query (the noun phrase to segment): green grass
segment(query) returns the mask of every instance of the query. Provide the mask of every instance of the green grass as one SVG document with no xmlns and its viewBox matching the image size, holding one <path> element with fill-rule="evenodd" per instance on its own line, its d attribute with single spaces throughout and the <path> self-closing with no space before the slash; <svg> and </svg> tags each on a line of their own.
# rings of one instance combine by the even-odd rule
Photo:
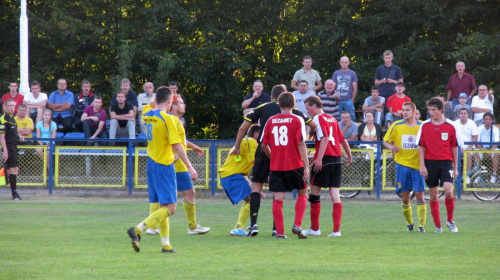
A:
<svg viewBox="0 0 500 280">
<path fill-rule="evenodd" d="M 339 239 L 326 237 L 331 231 L 331 203 L 324 198 L 321 220 L 322 236 L 300 240 L 290 232 L 293 220 L 294 200 L 285 200 L 285 227 L 289 240 L 277 240 L 270 237 L 271 221 L 271 199 L 263 200 L 259 221 L 260 234 L 253 238 L 228 236 L 236 221 L 240 206 L 232 206 L 226 199 L 203 199 L 198 201 L 198 220 L 202 225 L 212 227 L 212 231 L 204 236 L 188 236 L 186 232 L 186 220 L 181 206 L 171 220 L 171 243 L 179 254 L 161 254 L 160 237 L 144 235 L 141 244 L 141 253 L 134 253 L 125 229 L 135 225 L 146 217 L 149 209 L 146 199 L 55 197 L 28 198 L 21 202 L 12 202 L 3 197 L 0 201 L 0 279 L 265 279 L 453 279 L 498 279 L 500 248 L 499 236 L 500 228 L 499 217 L 500 203 L 496 202 L 457 201 L 455 219 L 460 232 L 452 235 L 446 227 L 443 234 L 435 234 L 430 210 L 427 217 L 427 233 L 407 232 L 399 201 L 377 201 L 372 199 L 344 200 L 342 235 Z M 310 223 L 307 211 L 302 227 L 307 228 Z M 441 202 L 441 218 L 445 218 L 445 207 Z"/>
</svg>

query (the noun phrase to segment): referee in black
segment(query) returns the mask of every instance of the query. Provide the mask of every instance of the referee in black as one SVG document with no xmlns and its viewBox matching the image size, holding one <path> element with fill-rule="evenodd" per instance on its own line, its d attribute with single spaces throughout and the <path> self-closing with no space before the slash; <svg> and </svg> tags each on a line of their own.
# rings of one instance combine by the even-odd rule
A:
<svg viewBox="0 0 500 280">
<path fill-rule="evenodd" d="M 17 175 L 19 170 L 18 165 L 18 146 L 19 140 L 24 141 L 24 136 L 19 137 L 17 130 L 17 125 L 14 116 L 16 102 L 9 98 L 5 103 L 5 113 L 0 118 L 0 143 L 4 154 L 2 155 L 6 168 L 8 168 L 9 179 L 12 195 L 12 200 L 22 200 L 22 199 L 17 192 Z"/>
</svg>

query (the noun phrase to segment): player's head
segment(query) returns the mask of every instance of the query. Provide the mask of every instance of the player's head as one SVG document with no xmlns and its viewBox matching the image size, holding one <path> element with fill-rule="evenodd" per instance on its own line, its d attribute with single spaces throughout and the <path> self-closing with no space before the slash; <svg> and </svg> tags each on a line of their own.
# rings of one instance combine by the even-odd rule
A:
<svg viewBox="0 0 500 280">
<path fill-rule="evenodd" d="M 315 116 L 317 115 L 322 111 L 323 107 L 321 100 L 318 96 L 314 95 L 307 97 L 304 101 L 305 106 L 308 114 L 311 116 Z"/>
<path fill-rule="evenodd" d="M 12 115 L 13 114 L 14 114 L 16 102 L 12 99 L 9 99 L 4 102 L 5 107 L 5 112 Z"/>
<path fill-rule="evenodd" d="M 284 92 L 279 96 L 278 101 L 281 110 L 282 109 L 293 109 L 295 106 L 295 98 L 293 94 L 289 92 Z"/>
<path fill-rule="evenodd" d="M 247 136 L 255 139 L 256 141 L 260 132 L 260 126 L 258 124 L 254 124 L 252 125 L 251 125 L 247 132 Z"/>
<path fill-rule="evenodd" d="M 407 121 L 412 120 L 410 119 L 415 118 L 416 105 L 412 102 L 407 102 L 403 104 L 402 108 L 403 114 L 403 118 Z"/>
<path fill-rule="evenodd" d="M 271 96 L 272 100 L 277 100 L 280 95 L 284 92 L 286 92 L 286 89 L 281 85 L 277 85 L 273 87 L 271 91 Z"/>
<path fill-rule="evenodd" d="M 27 105 L 25 104 L 20 104 L 18 107 L 17 112 L 17 116 L 20 118 L 24 118 L 27 114 Z"/>
<path fill-rule="evenodd" d="M 184 101 L 181 95 L 179 94 L 173 94 L 173 99 L 172 105 L 170 111 L 175 115 L 179 117 L 183 116 L 185 112 L 185 108 L 186 108 Z"/>
<path fill-rule="evenodd" d="M 420 120 L 421 116 L 421 114 L 419 110 L 417 108 L 415 111 L 415 118 L 416 120 Z"/>
<path fill-rule="evenodd" d="M 169 87 L 164 86 L 160 86 L 162 87 L 159 87 L 156 93 L 156 101 L 157 105 L 168 103 L 173 101 L 172 98 L 172 93 Z"/>
<path fill-rule="evenodd" d="M 437 109 L 437 110 L 442 112 L 443 114 L 444 112 L 444 105 L 443 101 L 440 98 L 436 97 L 432 97 L 427 103 L 427 107 L 428 109 L 432 107 Z"/>
</svg>

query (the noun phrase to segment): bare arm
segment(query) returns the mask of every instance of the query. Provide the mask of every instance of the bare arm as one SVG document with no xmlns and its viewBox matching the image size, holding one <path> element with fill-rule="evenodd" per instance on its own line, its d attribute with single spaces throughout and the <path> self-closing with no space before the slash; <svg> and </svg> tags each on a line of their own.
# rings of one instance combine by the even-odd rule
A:
<svg viewBox="0 0 500 280">
<path fill-rule="evenodd" d="M 24 136 L 32 134 L 33 130 L 30 128 L 26 128 L 22 129 L 19 129 L 17 130 L 19 135 Z"/>
<path fill-rule="evenodd" d="M 400 151 L 399 147 L 395 146 L 396 145 L 391 145 L 389 142 L 385 141 L 383 142 L 383 146 L 390 150 L 394 153 L 398 153 Z"/>
<path fill-rule="evenodd" d="M 420 175 L 427 179 L 428 175 L 427 169 L 425 165 L 425 147 L 419 147 L 419 151 L 420 167 Z"/>
<path fill-rule="evenodd" d="M 313 88 L 311 90 L 316 92 L 317 91 L 323 87 L 322 84 L 322 82 L 321 81 L 317 81 L 317 85 Z"/>
<path fill-rule="evenodd" d="M 88 116 L 88 114 L 87 113 L 83 113 L 81 119 L 82 122 L 86 120 L 92 120 L 98 122 L 96 121 L 100 121 L 98 120 L 100 119 L 95 116 Z"/>
<path fill-rule="evenodd" d="M 270 145 L 264 144 L 262 144 L 262 149 L 264 152 L 268 157 L 269 158 L 271 158 L 271 150 L 269 146 Z"/>
<path fill-rule="evenodd" d="M 313 167 L 314 171 L 319 172 L 322 168 L 322 160 L 327 147 L 328 142 L 328 138 L 326 137 L 322 137 L 320 141 L 320 146 L 318 151 L 317 156 L 314 162 L 313 163 Z"/>
<path fill-rule="evenodd" d="M 192 143 L 193 142 L 186 141 L 186 144 L 188 148 L 190 148 L 196 152 L 197 152 L 198 156 L 202 156 L 204 155 L 204 151 L 198 146 Z"/>
<path fill-rule="evenodd" d="M 113 111 L 110 113 L 111 119 L 124 120 L 133 120 L 135 116 L 134 112 L 135 111 L 131 110 L 126 114 L 122 115 L 115 114 L 117 113 Z"/>
<path fill-rule="evenodd" d="M 239 128 L 236 140 L 234 147 L 229 154 L 232 155 L 239 155 L 240 153 L 240 145 L 242 140 L 245 136 L 248 129 L 251 125 L 251 122 L 245 120 Z"/>
<path fill-rule="evenodd" d="M 27 105 L 27 107 L 31 109 L 36 108 L 45 108 L 47 105 L 47 100 L 43 100 L 42 102 L 38 103 L 33 103 L 29 104 L 26 100 L 22 102 Z"/>
<path fill-rule="evenodd" d="M 0 144 L 2 147 L 3 151 L 3 155 L 2 156 L 5 163 L 8 160 L 9 156 L 7 147 L 5 139 L 5 135 L 4 133 L 0 133 Z"/>
<path fill-rule="evenodd" d="M 297 81 L 293 80 L 292 79 L 291 88 L 295 90 L 299 90 L 298 86 L 297 85 Z"/>
<path fill-rule="evenodd" d="M 198 177 L 197 171 L 194 169 L 189 160 L 185 152 L 184 148 L 181 143 L 177 143 L 171 146 L 173 150 L 187 167 L 189 172 L 191 175 L 191 180 L 196 180 Z"/>
<path fill-rule="evenodd" d="M 447 101 L 450 101 L 451 100 L 452 90 L 448 90 L 447 93 Z"/>
<path fill-rule="evenodd" d="M 304 176 L 303 174 L 304 181 L 307 181 L 309 179 L 310 171 L 309 163 L 307 155 L 307 148 L 305 142 L 300 142 L 298 143 L 298 147 L 304 166 Z"/>
<path fill-rule="evenodd" d="M 353 82 L 352 84 L 353 88 L 352 95 L 352 101 L 354 102 L 357 95 L 358 90 L 358 86 L 357 82 Z"/>
<path fill-rule="evenodd" d="M 472 107 L 471 110 L 474 113 L 482 113 L 491 112 L 491 110 L 489 109 L 476 107 Z"/>
<path fill-rule="evenodd" d="M 453 147 L 452 150 L 453 159 L 454 163 L 454 178 L 457 178 L 458 176 L 458 147 Z"/>
<path fill-rule="evenodd" d="M 98 127 L 98 128 L 94 134 L 90 137 L 92 139 L 96 138 L 102 131 L 105 125 L 105 122 L 101 121 L 100 120 Z"/>
<path fill-rule="evenodd" d="M 343 148 L 347 155 L 348 159 L 346 166 L 349 166 L 352 162 L 352 155 L 347 139 L 343 139 L 345 140 L 341 143 Z"/>
</svg>

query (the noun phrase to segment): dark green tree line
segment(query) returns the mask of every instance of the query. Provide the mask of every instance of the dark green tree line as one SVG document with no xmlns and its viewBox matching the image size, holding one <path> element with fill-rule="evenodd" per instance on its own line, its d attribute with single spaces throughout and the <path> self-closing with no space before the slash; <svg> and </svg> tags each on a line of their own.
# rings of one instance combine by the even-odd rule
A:
<svg viewBox="0 0 500 280">
<path fill-rule="evenodd" d="M 83 78 L 93 82 L 93 90 L 104 97 L 108 104 L 112 94 L 118 90 L 118 83 L 124 77 L 131 79 L 135 92 L 142 92 L 142 84 L 150 80 L 157 87 L 175 79 L 187 99 L 188 134 L 193 138 L 232 139 L 241 121 L 241 104 L 243 96 L 250 92 L 254 79 L 262 79 L 268 93 L 273 85 L 283 83 L 289 85 L 294 72 L 301 67 L 301 56 L 310 55 L 314 58 L 313 68 L 319 71 L 324 81 L 339 69 L 338 60 L 343 55 L 350 57 L 352 62 L 350 68 L 356 71 L 360 80 L 358 106 L 369 93 L 376 67 L 382 63 L 381 55 L 388 48 L 396 54 L 394 62 L 402 68 L 408 93 L 421 109 L 429 97 L 446 92 L 445 87 L 459 60 L 466 62 L 467 71 L 473 74 L 478 84 L 498 85 L 500 62 L 499 0 L 420 1 L 401 0 L 371 1 L 362 0 L 330 1 L 284 1 L 230 0 L 220 1 L 194 0 L 172 1 L 132 0 L 82 0 L 78 1 L 47 0 L 28 2 L 30 26 L 30 78 L 41 81 L 44 93 L 56 90 L 56 79 L 62 77 L 68 79 L 70 91 L 78 92 Z M 19 80 L 19 1 L 6 0 L 0 4 L 0 81 L 4 85 L 10 80 Z"/>
</svg>

